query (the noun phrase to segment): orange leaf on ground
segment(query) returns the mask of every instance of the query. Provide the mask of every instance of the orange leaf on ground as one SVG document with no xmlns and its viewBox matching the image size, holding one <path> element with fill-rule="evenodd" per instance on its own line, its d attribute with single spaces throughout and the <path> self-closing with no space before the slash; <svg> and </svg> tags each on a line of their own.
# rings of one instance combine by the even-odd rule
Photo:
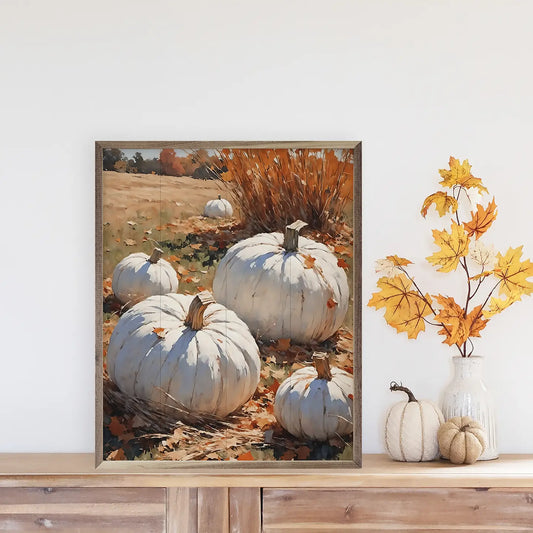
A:
<svg viewBox="0 0 533 533">
<path fill-rule="evenodd" d="M 335 253 L 338 253 L 342 255 L 348 255 L 350 258 L 352 255 L 352 251 L 349 247 L 341 245 L 335 245 L 334 248 Z"/>
<path fill-rule="evenodd" d="M 197 283 L 201 280 L 199 278 L 195 277 L 187 277 L 184 281 L 187 283 Z"/>
<path fill-rule="evenodd" d="M 338 266 L 342 268 L 347 269 L 349 268 L 349 266 L 344 259 L 340 258 L 339 258 L 337 262 Z"/>
<path fill-rule="evenodd" d="M 112 435 L 117 436 L 119 436 L 126 432 L 126 427 L 119 421 L 118 417 L 114 416 L 113 416 L 109 425 L 108 424 L 108 428 Z"/>
<path fill-rule="evenodd" d="M 306 459 L 308 458 L 311 451 L 309 447 L 305 446 L 301 446 L 296 449 L 297 459 L 302 460 Z"/>
<path fill-rule="evenodd" d="M 288 461 L 293 460 L 296 456 L 297 455 L 295 451 L 291 450 L 287 450 L 284 454 L 281 455 L 280 460 L 284 460 Z"/>
<path fill-rule="evenodd" d="M 125 239 L 124 242 L 125 245 L 128 246 L 135 246 L 137 244 L 135 240 L 131 239 Z"/>
<path fill-rule="evenodd" d="M 180 260 L 180 258 L 179 257 L 175 255 L 172 255 L 167 258 L 167 261 L 172 262 L 179 262 Z"/>
<path fill-rule="evenodd" d="M 271 392 L 276 393 L 279 387 L 280 387 L 280 383 L 276 380 L 274 380 L 272 384 L 268 387 L 268 390 L 273 391 Z"/>
<path fill-rule="evenodd" d="M 278 339 L 274 347 L 277 350 L 284 351 L 288 350 L 290 346 L 291 340 L 290 338 L 284 338 L 282 339 Z"/>
<path fill-rule="evenodd" d="M 177 272 L 181 275 L 183 276 L 187 276 L 189 274 L 189 270 L 182 266 L 183 265 L 178 265 L 176 268 Z"/>
<path fill-rule="evenodd" d="M 198 250 L 202 248 L 202 244 L 200 243 L 196 243 L 198 244 L 192 244 L 190 245 L 192 249 Z"/>
<path fill-rule="evenodd" d="M 126 458 L 125 454 L 122 448 L 120 448 L 112 452 L 107 456 L 107 460 L 125 460 Z"/>
<path fill-rule="evenodd" d="M 247 452 L 238 456 L 237 459 L 237 460 L 242 461 L 247 461 L 254 460 L 254 458 L 250 450 Z"/>
</svg>

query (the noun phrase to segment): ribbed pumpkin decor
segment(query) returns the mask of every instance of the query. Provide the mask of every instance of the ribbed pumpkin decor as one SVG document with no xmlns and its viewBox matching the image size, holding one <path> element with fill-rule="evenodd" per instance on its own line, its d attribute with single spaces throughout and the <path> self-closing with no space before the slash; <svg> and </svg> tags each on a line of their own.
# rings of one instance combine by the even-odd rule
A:
<svg viewBox="0 0 533 533">
<path fill-rule="evenodd" d="M 441 456 L 445 459 L 449 459 L 453 464 L 471 464 L 478 460 L 484 451 L 487 444 L 487 435 L 482 425 L 468 416 L 462 417 L 454 417 L 442 424 L 438 432 L 438 439 Z"/>
<path fill-rule="evenodd" d="M 289 338 L 296 343 L 321 342 L 335 333 L 343 323 L 349 304 L 349 287 L 346 273 L 338 264 L 338 259 L 325 244 L 299 236 L 300 230 L 308 224 L 300 220 L 286 226 L 285 233 L 262 233 L 243 240 L 231 247 L 220 262 L 214 278 L 213 289 L 216 299 L 237 313 L 239 317 L 247 323 L 252 333 L 262 339 L 271 340 Z"/>
<path fill-rule="evenodd" d="M 408 396 L 407 401 L 397 403 L 389 411 L 386 419 L 385 430 L 385 442 L 387 451 L 394 460 L 412 462 L 430 461 L 436 459 L 439 455 L 439 449 L 437 435 L 438 430 L 444 419 L 440 409 L 432 402 L 424 400 L 417 400 L 411 391 L 407 388 L 392 381 L 390 385 L 390 391 L 404 391 Z"/>
<path fill-rule="evenodd" d="M 260 366 L 259 350 L 245 323 L 240 320 L 234 312 L 217 303 L 207 290 L 194 296 L 177 294 L 150 297 L 134 306 L 120 318 L 111 336 L 107 352 L 107 366 L 110 377 L 121 390 L 128 395 L 159 403 L 178 419 L 181 415 L 176 407 L 191 413 L 224 417 L 244 404 L 254 392 L 259 382 Z"/>
<path fill-rule="evenodd" d="M 142 252 L 130 254 L 119 262 L 114 269 L 112 281 L 112 289 L 117 299 L 122 303 L 130 306 L 152 295 L 172 293 L 178 290 L 178 279 L 177 274 L 169 262 L 162 259 L 163 251 L 158 248 L 154 248 L 150 256 Z"/>
</svg>

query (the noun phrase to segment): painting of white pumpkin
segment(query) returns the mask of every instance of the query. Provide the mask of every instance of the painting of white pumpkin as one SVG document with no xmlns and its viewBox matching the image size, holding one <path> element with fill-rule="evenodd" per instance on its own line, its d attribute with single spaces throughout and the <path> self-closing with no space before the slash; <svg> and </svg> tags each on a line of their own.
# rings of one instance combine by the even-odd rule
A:
<svg viewBox="0 0 533 533">
<path fill-rule="evenodd" d="M 204 216 L 213 218 L 220 217 L 224 218 L 233 216 L 233 209 L 229 201 L 221 197 L 219 194 L 218 197 L 219 198 L 208 201 L 204 209 Z"/>
<path fill-rule="evenodd" d="M 357 387 L 359 363 L 354 358 L 354 298 L 360 301 L 360 286 L 353 285 L 360 259 L 360 197 L 353 198 L 360 178 L 360 163 L 354 144 L 342 143 L 322 148 L 274 146 L 227 148 L 220 144 L 190 148 L 190 144 L 160 147 L 154 143 L 134 149 L 106 143 L 101 152 L 101 197 L 101 241 L 102 304 L 101 308 L 103 405 L 101 415 L 103 460 L 151 460 L 187 463 L 204 460 L 231 466 L 234 461 L 272 462 L 283 461 L 296 465 L 306 461 L 340 461 L 353 465 L 360 434 Z"/>
</svg>

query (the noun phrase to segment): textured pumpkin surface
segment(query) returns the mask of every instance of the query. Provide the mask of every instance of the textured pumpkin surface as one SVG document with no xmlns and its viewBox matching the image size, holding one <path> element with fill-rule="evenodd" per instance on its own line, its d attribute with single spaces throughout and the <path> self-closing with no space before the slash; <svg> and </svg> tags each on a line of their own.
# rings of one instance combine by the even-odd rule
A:
<svg viewBox="0 0 533 533">
<path fill-rule="evenodd" d="M 317 371 L 312 367 L 307 367 L 296 371 L 282 383 L 276 394 L 274 406 L 274 413 L 278 421 L 286 430 L 297 438 L 324 441 L 337 435 L 345 435 L 351 433 L 353 429 L 352 418 L 353 394 L 353 375 L 337 368 L 331 368 L 332 380 L 317 379 Z"/>
<path fill-rule="evenodd" d="M 440 452 L 443 458 L 448 459 L 455 464 L 473 464 L 481 455 L 485 449 L 487 440 L 485 431 L 482 425 L 468 416 L 463 417 L 454 417 L 442 424 L 438 432 L 438 437 Z"/>
<path fill-rule="evenodd" d="M 128 303 L 135 303 L 147 297 L 158 294 L 164 294 L 176 292 L 178 287 L 178 280 L 177 275 L 172 266 L 165 260 L 161 259 L 155 264 L 148 261 L 149 257 L 147 254 L 140 252 L 129 255 L 118 263 L 113 272 L 112 289 L 115 295 L 123 304 Z"/>
<path fill-rule="evenodd" d="M 236 312 L 248 325 L 253 334 L 265 339 L 291 338 L 295 342 L 319 342 L 328 338 L 340 328 L 348 309 L 349 291 L 346 273 L 337 264 L 337 259 L 324 244 L 299 236 L 298 252 L 287 252 L 283 246 L 284 235 L 276 232 L 259 234 L 239 242 L 230 248 L 218 266 L 213 285 L 213 291 L 217 300 Z"/>
<path fill-rule="evenodd" d="M 399 402 L 390 409 L 386 419 L 385 434 L 386 450 L 394 460 L 414 462 L 435 460 L 438 456 L 439 452 L 437 433 L 443 421 L 443 416 L 439 408 L 431 402 L 422 400 L 421 401 Z"/>
<path fill-rule="evenodd" d="M 207 202 L 204 209 L 204 215 L 208 217 L 231 217 L 233 214 L 233 209 L 229 201 L 225 199 L 219 198 Z"/>
<path fill-rule="evenodd" d="M 255 390 L 259 382 L 260 362 L 258 348 L 246 325 L 231 311 L 217 303 L 208 306 L 204 315 L 204 327 L 197 331 L 185 326 L 184 322 L 193 296 L 177 294 L 169 294 L 161 296 L 153 296 L 137 304 L 121 317 L 110 339 L 107 355 L 107 366 L 110 377 L 122 391 L 132 396 L 171 405 L 174 400 L 191 412 L 212 414 L 223 417 L 235 410 L 248 400 Z"/>
</svg>

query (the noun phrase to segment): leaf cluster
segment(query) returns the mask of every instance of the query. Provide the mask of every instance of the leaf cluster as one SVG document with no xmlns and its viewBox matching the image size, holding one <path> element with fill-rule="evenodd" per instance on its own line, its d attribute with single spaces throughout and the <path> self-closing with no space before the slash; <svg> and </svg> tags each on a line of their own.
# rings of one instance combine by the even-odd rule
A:
<svg viewBox="0 0 533 533">
<path fill-rule="evenodd" d="M 447 229 L 432 231 L 436 251 L 425 259 L 440 272 L 447 273 L 461 270 L 465 273 L 466 295 L 465 303 L 459 304 L 453 296 L 427 293 L 421 290 L 407 268 L 412 262 L 394 254 L 378 261 L 376 271 L 384 275 L 377 282 L 378 289 L 368 302 L 368 306 L 385 309 L 384 319 L 399 333 L 404 332 L 414 340 L 428 325 L 439 328 L 437 332 L 444 337 L 444 343 L 457 348 L 462 356 L 470 356 L 473 351 L 472 337 L 478 337 L 492 317 L 533 292 L 533 263 L 528 259 L 522 259 L 522 246 L 508 249 L 505 254 L 495 252 L 481 240 L 497 218 L 497 207 L 494 198 L 485 205 L 480 199 L 489 192 L 480 179 L 472 175 L 468 160 L 462 161 L 450 156 L 449 169 L 439 169 L 442 189 L 428 196 L 423 203 L 420 214 L 425 218 L 432 205 L 440 217 L 450 216 L 450 223 Z M 468 220 L 462 220 L 459 207 L 461 201 L 469 201 L 473 208 Z"/>
</svg>

